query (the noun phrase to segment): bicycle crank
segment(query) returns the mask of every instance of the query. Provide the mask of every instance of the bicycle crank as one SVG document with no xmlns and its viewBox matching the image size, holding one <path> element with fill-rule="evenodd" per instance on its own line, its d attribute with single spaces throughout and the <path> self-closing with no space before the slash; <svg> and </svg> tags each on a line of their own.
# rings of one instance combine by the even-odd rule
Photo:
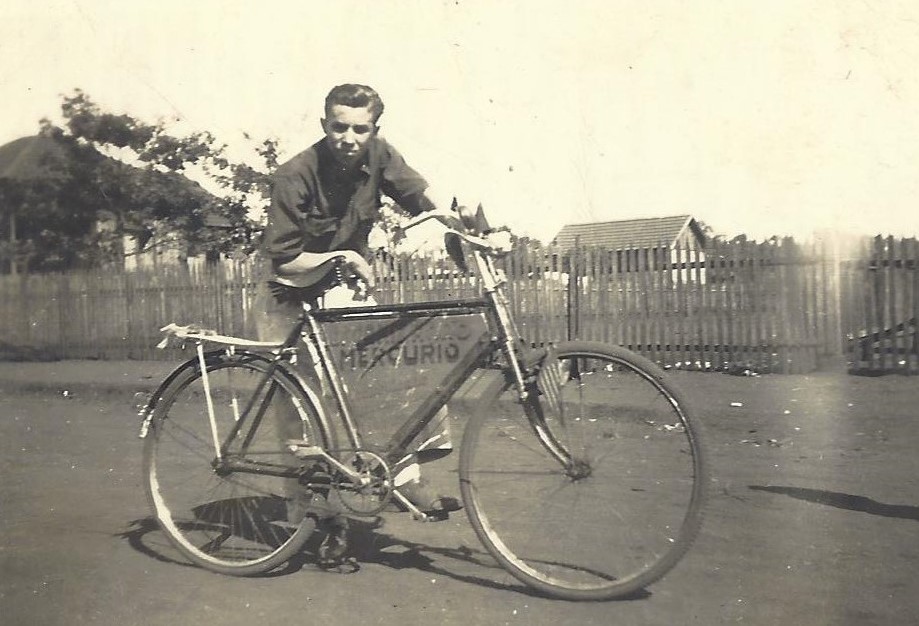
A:
<svg viewBox="0 0 919 626">
<path fill-rule="evenodd" d="M 333 476 L 332 486 L 343 506 L 355 515 L 364 516 L 374 516 L 383 511 L 393 497 L 393 482 L 389 466 L 381 456 L 368 450 L 357 450 L 342 458 L 341 465 L 347 468 L 348 472 L 336 471 Z"/>
</svg>

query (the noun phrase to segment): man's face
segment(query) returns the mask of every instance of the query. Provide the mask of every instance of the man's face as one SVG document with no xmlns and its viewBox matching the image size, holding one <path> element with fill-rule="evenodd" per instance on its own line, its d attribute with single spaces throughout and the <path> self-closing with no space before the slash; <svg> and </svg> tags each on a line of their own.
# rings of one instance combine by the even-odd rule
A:
<svg viewBox="0 0 919 626">
<path fill-rule="evenodd" d="M 343 105 L 333 105 L 328 113 L 328 118 L 322 120 L 322 126 L 326 136 L 326 141 L 336 159 L 344 166 L 353 167 L 361 160 L 369 146 L 370 141 L 377 131 L 372 112 L 369 107 L 351 107 Z"/>
</svg>

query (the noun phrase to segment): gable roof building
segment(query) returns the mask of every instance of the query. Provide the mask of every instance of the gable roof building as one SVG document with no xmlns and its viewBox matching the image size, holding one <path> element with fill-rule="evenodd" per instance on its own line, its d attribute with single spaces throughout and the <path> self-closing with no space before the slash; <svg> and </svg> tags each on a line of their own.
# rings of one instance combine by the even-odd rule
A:
<svg viewBox="0 0 919 626">
<path fill-rule="evenodd" d="M 704 234 L 695 219 L 687 214 L 667 217 L 647 218 L 565 225 L 555 237 L 554 243 L 564 250 L 572 249 L 577 245 L 585 247 L 600 247 L 610 250 L 626 250 L 664 248 L 673 248 L 679 243 L 680 247 L 698 249 L 704 245 Z"/>
<path fill-rule="evenodd" d="M 13 185 L 43 186 L 50 178 L 65 176 L 73 163 L 79 162 L 72 145 L 53 136 L 41 134 L 20 138 L 0 146 L 0 240 L 10 250 L 14 250 L 17 239 L 22 240 L 22 224 L 25 218 L 16 216 L 22 200 L 9 199 L 2 194 L 3 189 Z M 198 183 L 176 172 L 163 172 L 135 167 L 99 153 L 94 153 L 95 160 L 89 164 L 106 163 L 114 166 L 115 171 L 123 173 L 138 186 L 155 184 L 163 188 L 163 207 L 183 207 L 201 221 L 201 232 L 213 233 L 218 238 L 231 228 L 231 224 L 216 208 L 219 199 L 207 191 Z M 121 224 L 123 235 L 121 243 L 126 255 L 123 259 L 126 267 L 144 266 L 164 262 L 176 262 L 199 253 L 190 249 L 187 241 L 172 233 L 161 233 L 160 240 L 169 245 L 149 246 L 151 220 L 145 217 Z M 96 233 L 114 229 L 116 210 L 118 206 L 106 208 L 99 206 L 87 223 Z M 28 261 L 18 261 L 0 248 L 0 273 L 15 273 L 19 265 L 26 266 Z M 56 226 L 45 226 L 41 220 L 46 219 L 41 212 L 32 211 L 29 217 L 34 229 L 43 228 L 53 231 Z M 207 249 L 201 252 L 213 256 L 214 250 Z M 59 200 L 63 205 L 68 201 L 63 195 Z"/>
<path fill-rule="evenodd" d="M 68 157 L 65 149 L 60 143 L 49 137 L 39 135 L 22 137 L 0 146 L 0 179 L 6 179 L 23 181 L 34 180 L 39 180 L 51 173 L 50 163 L 65 161 Z"/>
</svg>

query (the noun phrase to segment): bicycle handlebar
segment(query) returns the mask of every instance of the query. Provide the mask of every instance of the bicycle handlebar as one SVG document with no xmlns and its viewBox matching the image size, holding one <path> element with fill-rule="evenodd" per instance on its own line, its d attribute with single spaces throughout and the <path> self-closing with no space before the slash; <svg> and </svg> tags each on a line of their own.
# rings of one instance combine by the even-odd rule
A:
<svg viewBox="0 0 919 626">
<path fill-rule="evenodd" d="M 487 254 L 498 255 L 510 250 L 510 234 L 505 231 L 493 231 L 489 226 L 480 205 L 476 215 L 466 212 L 466 207 L 457 207 L 448 211 L 444 210 L 438 210 L 426 212 L 411 219 L 404 225 L 398 229 L 403 234 L 412 228 L 432 219 L 439 221 L 445 228 L 445 235 L 455 235 L 476 249 Z M 478 230 L 481 234 L 471 234 L 468 230 Z"/>
</svg>

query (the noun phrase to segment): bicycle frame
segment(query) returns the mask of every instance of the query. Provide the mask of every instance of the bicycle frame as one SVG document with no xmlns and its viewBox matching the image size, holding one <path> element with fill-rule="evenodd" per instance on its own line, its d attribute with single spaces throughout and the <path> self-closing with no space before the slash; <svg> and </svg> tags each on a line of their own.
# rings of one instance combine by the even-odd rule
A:
<svg viewBox="0 0 919 626">
<path fill-rule="evenodd" d="M 465 315 L 481 315 L 487 320 L 491 312 L 485 300 L 462 300 L 457 301 L 369 307 L 351 309 L 325 310 L 306 314 L 304 320 L 304 339 L 310 352 L 314 357 L 314 364 L 331 392 L 340 411 L 349 443 L 355 449 L 364 447 L 361 434 L 338 369 L 329 352 L 328 343 L 324 327 L 328 324 L 365 320 L 398 322 L 419 319 L 441 319 L 445 317 Z M 474 340 L 474 345 L 450 369 L 436 387 L 434 392 L 424 400 L 395 432 L 385 447 L 391 461 L 397 460 L 415 437 L 421 433 L 440 409 L 470 376 L 475 370 L 495 361 L 498 347 L 492 337 L 492 333 L 486 331 Z"/>
<path fill-rule="evenodd" d="M 473 253 L 486 297 L 410 304 L 380 305 L 331 309 L 315 309 L 305 306 L 303 315 L 284 343 L 284 348 L 293 348 L 301 340 L 305 343 L 315 370 L 331 394 L 340 412 L 351 449 L 363 449 L 362 436 L 340 374 L 331 356 L 324 326 L 338 322 L 431 319 L 463 315 L 481 315 L 487 329 L 475 340 L 475 344 L 447 373 L 436 389 L 402 424 L 391 437 L 384 450 L 389 462 L 394 462 L 403 457 L 411 444 L 475 370 L 487 368 L 506 369 L 498 364 L 498 356 L 503 355 L 512 375 L 498 382 L 503 386 L 515 386 L 521 401 L 528 396 L 520 341 L 501 288 L 503 280 L 489 258 L 476 249 Z"/>
</svg>

